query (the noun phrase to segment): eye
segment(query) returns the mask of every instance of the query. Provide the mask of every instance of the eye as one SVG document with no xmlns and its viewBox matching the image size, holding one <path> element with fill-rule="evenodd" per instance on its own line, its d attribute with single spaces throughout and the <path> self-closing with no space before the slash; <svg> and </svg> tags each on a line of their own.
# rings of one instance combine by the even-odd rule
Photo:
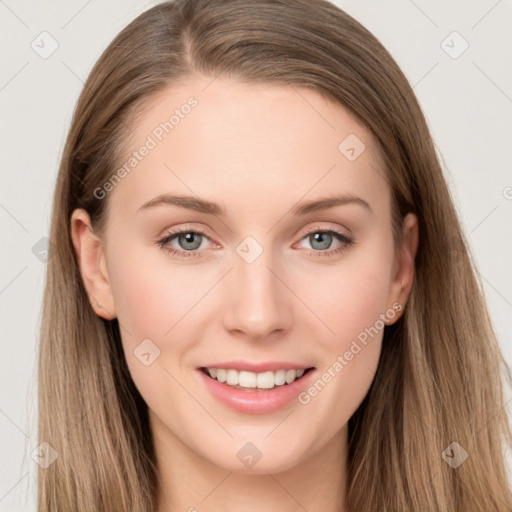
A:
<svg viewBox="0 0 512 512">
<path fill-rule="evenodd" d="M 162 239 L 158 240 L 157 244 L 165 250 L 172 254 L 185 257 L 200 256 L 198 249 L 204 249 L 201 244 L 205 239 L 209 239 L 205 233 L 200 230 L 185 229 L 181 229 L 168 234 Z M 170 243 L 176 238 L 179 247 L 177 248 Z"/>
<path fill-rule="evenodd" d="M 316 227 L 307 232 L 303 237 L 302 240 L 307 240 L 314 250 L 308 254 L 314 257 L 318 256 L 325 257 L 331 257 L 339 254 L 355 243 L 353 237 L 350 235 L 339 232 L 333 229 L 323 229 Z M 333 249 L 330 249 L 332 245 L 336 240 L 339 244 L 337 248 Z"/>
<path fill-rule="evenodd" d="M 339 254 L 355 243 L 351 235 L 345 234 L 332 229 L 323 229 L 316 227 L 303 234 L 301 241 L 306 240 L 310 243 L 313 250 L 307 254 L 314 257 L 320 256 L 325 257 L 331 257 Z M 185 229 L 173 231 L 156 242 L 159 246 L 170 253 L 182 257 L 202 256 L 200 249 L 205 249 L 203 242 L 210 239 L 203 231 L 196 229 Z M 336 249 L 331 249 L 332 244 L 337 241 L 339 245 Z M 177 240 L 178 248 L 170 242 Z"/>
</svg>

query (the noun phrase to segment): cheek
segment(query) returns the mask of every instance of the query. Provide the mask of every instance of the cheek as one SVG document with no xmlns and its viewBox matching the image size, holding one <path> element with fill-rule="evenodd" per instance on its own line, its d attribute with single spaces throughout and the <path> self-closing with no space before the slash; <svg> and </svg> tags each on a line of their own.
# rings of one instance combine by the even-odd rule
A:
<svg viewBox="0 0 512 512">
<path fill-rule="evenodd" d="M 384 272 L 379 272 L 378 268 L 367 267 L 361 272 L 350 272 L 343 281 L 345 288 L 339 299 L 339 306 L 337 313 L 331 305 L 331 313 L 335 321 L 337 330 L 344 339 L 357 337 L 360 333 L 374 325 L 381 314 L 385 313 L 387 295 L 389 283 Z"/>
<path fill-rule="evenodd" d="M 163 249 L 131 246 L 111 255 L 111 261 L 116 261 L 116 265 L 109 269 L 109 276 L 114 296 L 117 317 L 119 321 L 123 346 L 129 368 L 140 392 L 146 397 L 153 397 L 152 393 L 169 387 L 170 376 L 164 369 L 172 373 L 187 365 L 186 355 L 204 335 L 204 323 L 205 309 L 211 297 L 209 291 L 218 280 L 215 268 L 201 269 L 201 279 L 198 279 L 198 267 L 179 263 L 171 260 Z M 136 355 L 148 352 L 158 355 L 149 366 L 144 366 Z"/>
<path fill-rule="evenodd" d="M 115 301 L 117 316 L 119 320 L 130 332 L 150 338 L 161 339 L 199 300 L 204 293 L 203 284 L 197 281 L 197 273 L 192 266 L 181 266 L 166 260 L 166 253 L 161 249 L 156 248 L 153 252 L 162 251 L 162 254 L 157 254 L 148 259 L 147 249 L 143 250 L 132 250 L 129 255 L 119 256 L 114 269 L 109 274 Z"/>
<path fill-rule="evenodd" d="M 323 354 L 317 380 L 299 396 L 299 402 L 307 407 L 312 406 L 319 417 L 329 417 L 332 430 L 345 424 L 357 409 L 368 392 L 373 381 L 380 357 L 384 327 L 382 316 L 386 315 L 386 303 L 389 280 L 387 266 L 377 262 L 370 266 L 368 260 L 360 262 L 345 268 L 332 278 L 328 293 L 318 294 L 318 310 L 324 314 L 322 318 L 334 333 L 325 330 L 326 334 L 315 338 L 318 353 Z M 325 432 L 318 430 L 319 439 L 323 439 Z"/>
<path fill-rule="evenodd" d="M 326 350 L 339 352 L 349 346 L 352 340 L 358 337 L 364 338 L 364 332 L 374 326 L 382 328 L 380 318 L 386 311 L 390 281 L 389 277 L 392 260 L 392 251 L 377 245 L 373 251 L 354 253 L 339 265 L 322 268 L 303 280 L 300 293 L 304 297 L 308 297 L 307 301 L 313 311 L 324 323 L 323 334 L 318 338 Z"/>
<path fill-rule="evenodd" d="M 181 363 L 182 357 L 194 342 L 197 334 L 189 328 L 194 324 L 196 310 L 193 307 L 207 291 L 207 282 L 198 282 L 197 273 L 192 266 L 186 267 L 168 262 L 164 251 L 159 255 L 150 254 L 147 249 L 131 247 L 111 256 L 116 264 L 109 272 L 127 365 L 137 388 L 148 405 L 156 410 L 164 404 L 172 403 L 171 396 L 179 396 L 180 391 L 172 376 Z M 148 357 L 144 363 L 144 355 L 148 353 Z"/>
</svg>

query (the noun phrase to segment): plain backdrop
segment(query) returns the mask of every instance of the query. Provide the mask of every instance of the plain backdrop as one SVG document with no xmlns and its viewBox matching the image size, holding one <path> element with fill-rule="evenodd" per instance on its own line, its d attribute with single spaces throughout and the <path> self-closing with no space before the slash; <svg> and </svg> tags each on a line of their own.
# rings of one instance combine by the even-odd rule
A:
<svg viewBox="0 0 512 512">
<path fill-rule="evenodd" d="M 2 243 L 0 275 L 1 348 L 0 365 L 0 511 L 35 511 L 36 464 L 30 455 L 37 446 L 37 402 L 36 355 L 45 272 L 44 239 L 48 234 L 51 202 L 59 161 L 73 110 L 84 81 L 97 58 L 115 35 L 140 13 L 157 3 L 132 0 L 0 0 L 0 45 L 1 51 L 0 88 L 0 157 L 1 161 L 0 220 Z M 412 85 L 428 120 L 465 231 L 478 266 L 496 333 L 508 363 L 512 363 L 512 171 L 512 51 L 512 4 L 510 0 L 436 1 L 430 0 L 342 0 L 334 2 L 371 30 L 396 59 Z M 511 397 L 507 390 L 506 408 Z"/>
</svg>

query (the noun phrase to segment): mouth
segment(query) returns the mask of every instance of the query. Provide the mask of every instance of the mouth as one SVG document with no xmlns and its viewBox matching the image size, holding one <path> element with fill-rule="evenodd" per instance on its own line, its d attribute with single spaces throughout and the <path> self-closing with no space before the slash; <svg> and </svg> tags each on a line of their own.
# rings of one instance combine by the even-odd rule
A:
<svg viewBox="0 0 512 512">
<path fill-rule="evenodd" d="M 234 389 L 250 392 L 263 392 L 286 387 L 300 380 L 304 379 L 307 374 L 315 369 L 315 367 L 311 367 L 303 369 L 279 369 L 275 371 L 256 372 L 244 371 L 239 371 L 235 369 L 225 368 L 212 368 L 202 367 L 198 369 L 210 379 L 229 386 Z"/>
</svg>

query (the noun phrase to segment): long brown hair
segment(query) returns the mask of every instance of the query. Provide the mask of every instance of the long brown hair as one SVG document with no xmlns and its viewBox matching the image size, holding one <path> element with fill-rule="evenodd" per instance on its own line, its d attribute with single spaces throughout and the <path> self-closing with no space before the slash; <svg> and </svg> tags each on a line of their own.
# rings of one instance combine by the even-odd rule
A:
<svg viewBox="0 0 512 512">
<path fill-rule="evenodd" d="M 88 301 L 70 235 L 70 218 L 74 208 L 86 209 L 97 232 L 101 232 L 107 217 L 108 198 L 99 201 L 94 193 L 117 169 L 130 134 L 130 123 L 154 94 L 197 73 L 213 78 L 222 75 L 244 80 L 308 87 L 342 104 L 370 129 L 381 149 L 387 177 L 392 194 L 395 243 L 399 243 L 402 220 L 409 211 L 419 218 L 420 241 L 415 264 L 415 280 L 404 315 L 394 324 L 385 328 L 380 364 L 370 390 L 349 423 L 348 484 L 346 506 L 349 511 L 510 512 L 512 499 L 504 461 L 503 442 L 510 446 L 511 434 L 503 404 L 502 376 L 508 371 L 491 325 L 478 278 L 421 109 L 406 78 L 388 52 L 369 31 L 342 10 L 323 0 L 179 0 L 160 4 L 143 13 L 118 34 L 94 66 L 80 95 L 62 156 L 54 197 L 39 356 L 39 442 L 46 442 L 59 454 L 55 462 L 38 473 L 38 511 L 146 512 L 155 510 L 159 491 L 157 471 L 146 406 L 130 376 L 122 349 L 118 321 L 98 318 Z M 470 456 L 457 467 L 445 462 L 461 452 L 459 446 Z"/>
</svg>

